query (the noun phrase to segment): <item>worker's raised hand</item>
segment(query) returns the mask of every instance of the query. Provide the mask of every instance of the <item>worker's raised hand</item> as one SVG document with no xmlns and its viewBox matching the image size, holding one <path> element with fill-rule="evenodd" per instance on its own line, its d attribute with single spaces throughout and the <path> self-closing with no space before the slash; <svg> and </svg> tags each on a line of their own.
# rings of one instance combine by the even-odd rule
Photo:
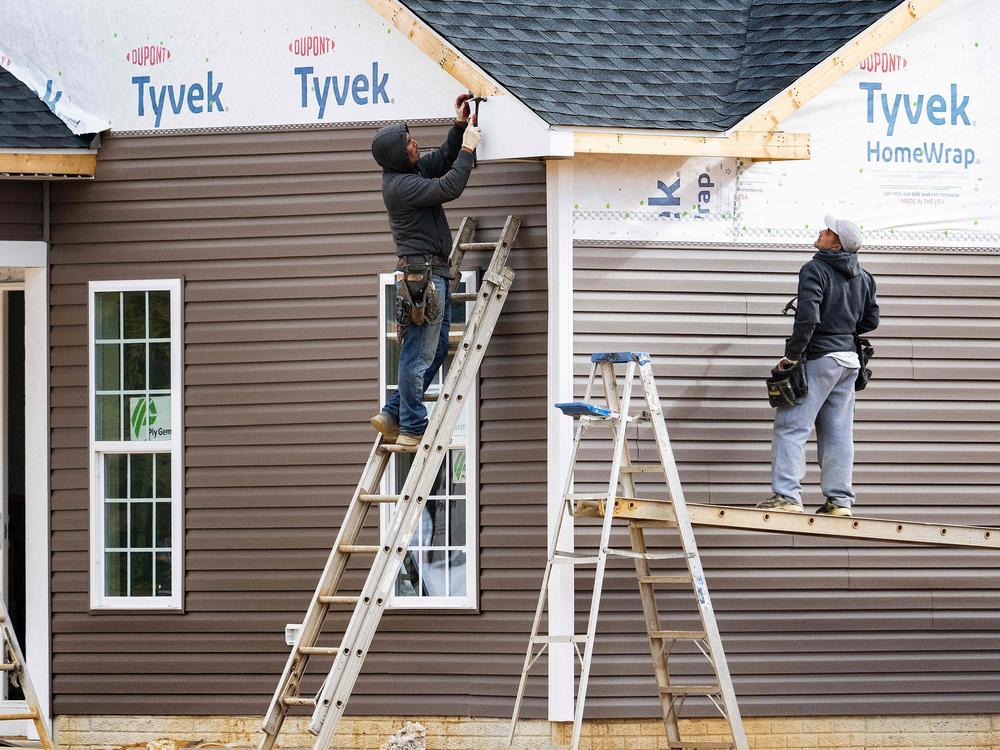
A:
<svg viewBox="0 0 1000 750">
<path fill-rule="evenodd" d="M 482 137 L 480 129 L 475 126 L 468 126 L 464 132 L 463 137 L 462 148 L 473 152 L 479 144 Z"/>
<path fill-rule="evenodd" d="M 468 101 L 473 98 L 473 94 L 469 93 L 463 93 L 458 96 L 455 103 L 456 117 L 456 121 L 459 123 L 463 123 L 467 122 L 470 114 L 470 108 Z"/>
</svg>

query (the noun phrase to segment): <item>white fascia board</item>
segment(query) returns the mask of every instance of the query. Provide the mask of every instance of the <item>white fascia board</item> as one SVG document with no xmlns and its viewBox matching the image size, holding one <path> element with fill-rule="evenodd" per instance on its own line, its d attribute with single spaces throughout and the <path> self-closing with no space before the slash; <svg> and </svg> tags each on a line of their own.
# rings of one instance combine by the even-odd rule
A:
<svg viewBox="0 0 1000 750">
<path fill-rule="evenodd" d="M 46 268 L 47 263 L 47 244 L 43 241 L 0 241 L 0 267 Z"/>
<path fill-rule="evenodd" d="M 482 143 L 477 150 L 479 160 L 483 162 L 535 158 L 564 158 L 573 156 L 572 131 L 557 130 L 553 128 L 515 96 L 506 91 L 503 95 L 490 97 L 480 105 L 480 124 L 483 134 Z"/>
</svg>

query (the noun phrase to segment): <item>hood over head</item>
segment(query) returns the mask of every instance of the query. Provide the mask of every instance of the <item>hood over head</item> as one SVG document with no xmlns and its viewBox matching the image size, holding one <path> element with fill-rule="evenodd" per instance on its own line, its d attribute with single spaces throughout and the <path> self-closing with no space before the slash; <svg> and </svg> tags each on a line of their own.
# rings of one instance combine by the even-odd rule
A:
<svg viewBox="0 0 1000 750">
<path fill-rule="evenodd" d="M 373 140 L 371 149 L 374 160 L 387 171 L 410 172 L 415 168 L 410 162 L 406 146 L 406 136 L 408 129 L 407 123 L 396 123 L 385 126 L 378 130 Z"/>
<path fill-rule="evenodd" d="M 813 257 L 835 269 L 844 276 L 848 278 L 852 278 L 861 274 L 861 267 L 856 253 L 844 251 L 818 250 Z"/>
</svg>

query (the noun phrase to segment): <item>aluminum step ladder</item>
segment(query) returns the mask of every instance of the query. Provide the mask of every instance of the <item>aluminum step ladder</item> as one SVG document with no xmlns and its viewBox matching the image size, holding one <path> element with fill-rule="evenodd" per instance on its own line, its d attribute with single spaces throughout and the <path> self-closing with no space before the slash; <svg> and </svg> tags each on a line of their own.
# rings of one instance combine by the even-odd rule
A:
<svg viewBox="0 0 1000 750">
<path fill-rule="evenodd" d="M 3 639 L 3 657 L 0 663 L 0 671 L 6 672 L 12 684 L 20 687 L 25 699 L 28 710 L 14 713 L 0 714 L 0 722 L 31 720 L 38 736 L 37 740 L 0 734 L 0 747 L 37 748 L 44 750 L 54 750 L 51 734 L 26 668 L 25 661 L 10 619 L 6 605 L 0 596 L 0 627 Z"/>
<path fill-rule="evenodd" d="M 508 216 L 496 242 L 472 242 L 476 221 L 465 217 L 454 241 L 451 257 L 452 292 L 460 284 L 462 259 L 467 251 L 493 250 L 492 258 L 476 294 L 452 295 L 452 302 L 475 302 L 420 446 L 410 447 L 384 443 L 380 435 L 376 438 L 303 622 L 299 637 L 292 649 L 261 727 L 265 731 L 258 750 L 272 749 L 290 707 L 314 708 L 308 730 L 315 735 L 314 750 L 329 749 L 374 635 L 429 493 L 444 459 L 456 425 L 466 404 L 466 396 L 475 380 L 495 326 L 510 289 L 514 273 L 506 263 L 521 223 L 517 217 Z M 381 546 L 359 544 L 359 536 L 370 508 L 390 504 L 394 505 Z M 414 453 L 413 461 L 399 495 L 378 494 L 392 454 Z M 339 642 L 332 645 L 318 645 L 325 618 L 332 606 L 353 606 L 353 614 Z M 372 557 L 369 574 L 361 592 L 345 596 L 339 592 L 348 562 L 353 555 Z M 312 656 L 333 657 L 333 662 L 319 692 L 310 698 L 299 693 L 307 663 Z"/>
<path fill-rule="evenodd" d="M 513 744 L 529 671 L 552 643 L 572 643 L 581 665 L 575 705 L 571 750 L 579 747 L 606 564 L 610 557 L 631 558 L 634 562 L 667 738 L 667 747 L 682 750 L 703 750 L 709 748 L 747 750 L 748 745 L 669 438 L 648 353 L 614 352 L 594 354 L 584 401 L 555 405 L 576 420 L 574 443 L 563 498 L 563 509 L 549 545 L 549 553 L 521 674 L 507 744 Z M 664 474 L 673 510 L 681 547 L 680 551 L 654 552 L 647 551 L 644 521 L 628 521 L 629 549 L 610 548 L 615 502 L 636 497 L 635 475 L 648 472 Z M 585 635 L 543 635 L 539 632 L 552 568 L 560 564 L 596 566 L 591 604 Z M 597 423 L 611 428 L 614 451 L 606 493 L 573 493 L 575 467 L 583 434 Z M 732 741 L 683 741 L 677 724 L 683 703 L 691 696 L 705 696 L 729 723 Z M 702 626 L 701 630 L 673 630 L 663 627 L 655 596 L 656 585 L 679 585 L 692 588 Z M 562 551 L 557 545 L 565 516 L 596 502 L 603 516 L 599 547 L 593 552 Z M 671 680 L 668 660 L 677 643 L 692 642 L 705 658 L 716 679 L 707 684 L 684 684 Z M 651 426 L 660 459 L 658 464 L 638 464 L 633 460 L 626 443 L 626 429 L 635 423 Z M 650 568 L 652 560 L 684 559 L 687 570 L 683 573 L 657 574 Z M 630 412 L 633 384 L 638 374 L 645 399 L 646 410 L 636 413 Z M 614 365 L 627 365 L 620 391 Z M 595 382 L 600 375 L 600 385 L 595 395 Z"/>
</svg>

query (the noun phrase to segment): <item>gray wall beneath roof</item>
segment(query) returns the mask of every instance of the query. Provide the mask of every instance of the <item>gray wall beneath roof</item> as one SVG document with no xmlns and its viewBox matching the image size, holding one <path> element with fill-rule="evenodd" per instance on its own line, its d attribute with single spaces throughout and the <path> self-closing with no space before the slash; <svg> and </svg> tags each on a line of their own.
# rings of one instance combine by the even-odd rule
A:
<svg viewBox="0 0 1000 750">
<path fill-rule="evenodd" d="M 374 127 L 262 133 L 164 135 L 105 138 L 95 182 L 54 184 L 51 264 L 52 566 L 53 693 L 55 714 L 261 714 L 286 660 L 283 625 L 301 620 L 374 436 L 366 421 L 378 406 L 377 275 L 395 264 L 380 194 L 380 176 L 368 152 Z M 389 614 L 384 618 L 348 713 L 502 715 L 509 711 L 545 557 L 545 181 L 541 164 L 480 165 L 462 199 L 448 207 L 454 229 L 464 214 L 479 217 L 483 240 L 494 238 L 509 212 L 525 222 L 510 260 L 518 275 L 481 371 L 481 613 Z M 185 278 L 186 612 L 182 614 L 88 614 L 87 337 L 86 308 L 89 279 Z M 424 144 L 443 139 L 443 127 L 417 127 L 414 132 Z M 485 266 L 487 255 L 479 252 L 466 267 Z M 360 586 L 360 568 L 349 579 Z"/>
<path fill-rule="evenodd" d="M 741 706 L 748 715 L 907 714 L 993 712 L 999 699 L 1000 555 L 986 550 L 914 547 L 720 530 L 700 530 L 697 534 Z M 747 505 L 769 496 L 770 418 L 762 381 L 780 355 L 792 321 L 778 313 L 795 291 L 797 268 L 811 256 L 811 249 L 605 247 L 578 241 L 575 253 L 575 376 L 582 396 L 591 351 L 649 350 L 689 502 Z M 861 516 L 996 526 L 1000 479 L 1000 253 L 914 252 L 864 251 L 861 262 L 876 275 L 884 322 L 875 336 L 874 380 L 857 405 L 856 513 Z M 659 710 L 632 567 L 616 563 L 607 584 L 588 707 L 592 716 L 657 716 Z M 660 597 L 668 628 L 692 626 L 690 594 L 679 592 Z M 603 471 L 601 446 L 591 443 L 583 448 L 585 478 L 596 483 Z M 809 451 L 807 509 L 820 504 L 814 442 Z M 676 661 L 677 671 L 695 683 L 703 662 L 688 649 Z M 587 582 L 578 580 L 578 614 L 587 612 Z M 639 435 L 643 461 L 655 459 L 643 432 Z M 660 489 L 646 484 L 641 492 L 662 497 Z"/>
<path fill-rule="evenodd" d="M 0 180 L 0 240 L 21 240 L 40 241 L 43 236 L 43 215 L 42 182 L 19 180 Z"/>
</svg>

